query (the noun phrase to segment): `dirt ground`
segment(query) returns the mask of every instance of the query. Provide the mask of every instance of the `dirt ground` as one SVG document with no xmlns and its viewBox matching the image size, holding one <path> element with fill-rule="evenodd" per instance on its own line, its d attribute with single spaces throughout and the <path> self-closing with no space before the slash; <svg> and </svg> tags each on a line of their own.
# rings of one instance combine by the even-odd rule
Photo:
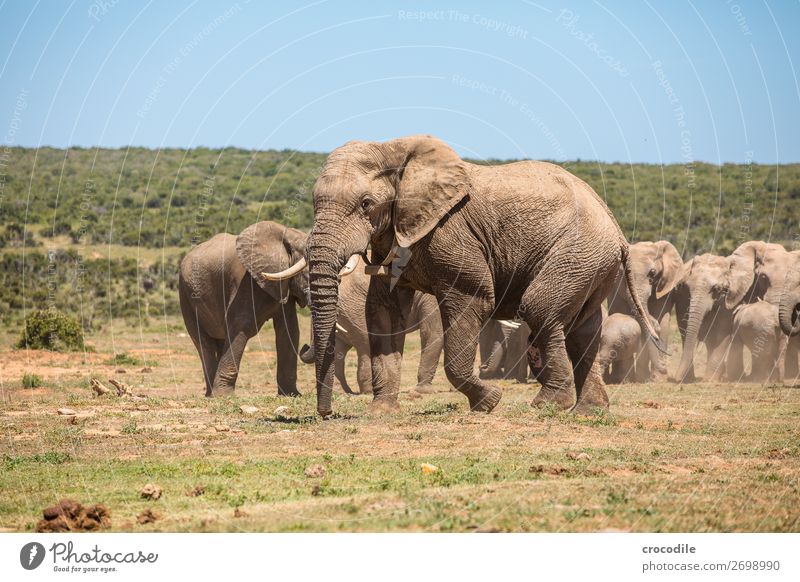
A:
<svg viewBox="0 0 800 582">
<path fill-rule="evenodd" d="M 415 399 L 409 391 L 416 376 L 419 346 L 416 333 L 408 340 L 400 414 L 378 417 L 368 415 L 368 397 L 335 395 L 333 420 L 321 421 L 315 414 L 313 367 L 299 364 L 301 399 L 276 397 L 274 335 L 268 325 L 249 345 L 233 399 L 205 399 L 198 356 L 178 319 L 142 328 L 121 323 L 87 338 L 95 353 L 61 353 L 12 350 L 16 334 L 0 333 L 0 531 L 33 531 L 44 510 L 66 497 L 84 505 L 102 504 L 109 509 L 111 531 L 800 531 L 800 386 L 733 384 L 631 384 L 610 387 L 611 413 L 600 417 L 577 417 L 551 410 L 534 411 L 528 406 L 539 386 L 502 381 L 504 399 L 491 415 L 469 413 L 465 397 L 451 391 L 440 369 L 435 384 L 442 392 Z M 96 396 L 89 386 L 94 377 L 110 388 L 112 378 L 128 384 L 134 397 Z M 22 388 L 24 374 L 40 376 L 40 387 Z M 141 496 L 148 483 L 162 489 L 159 498 Z M 351 353 L 347 371 L 355 387 L 355 357 Z M 307 337 L 308 319 L 302 318 L 303 337 Z M 243 405 L 258 408 L 250 414 L 242 412 Z"/>
</svg>

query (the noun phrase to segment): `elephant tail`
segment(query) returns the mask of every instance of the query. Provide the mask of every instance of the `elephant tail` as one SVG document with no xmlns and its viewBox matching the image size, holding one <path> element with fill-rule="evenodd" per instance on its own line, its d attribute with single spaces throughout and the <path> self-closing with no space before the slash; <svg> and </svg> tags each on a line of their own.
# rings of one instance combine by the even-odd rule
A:
<svg viewBox="0 0 800 582">
<path fill-rule="evenodd" d="M 621 247 L 621 257 L 627 289 L 631 298 L 634 309 L 634 317 L 645 332 L 649 340 L 653 342 L 657 349 L 663 353 L 669 354 L 666 348 L 659 338 L 658 334 L 650 321 L 650 316 L 643 306 L 639 297 L 635 290 L 635 286 L 630 261 L 629 246 L 625 240 Z"/>
</svg>

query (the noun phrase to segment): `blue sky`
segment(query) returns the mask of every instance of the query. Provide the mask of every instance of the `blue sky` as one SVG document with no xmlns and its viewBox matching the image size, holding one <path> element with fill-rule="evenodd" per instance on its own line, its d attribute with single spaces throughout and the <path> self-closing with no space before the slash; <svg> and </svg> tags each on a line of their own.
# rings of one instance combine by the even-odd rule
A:
<svg viewBox="0 0 800 582">
<path fill-rule="evenodd" d="M 445 139 L 463 155 L 482 158 L 584 159 L 660 163 L 757 161 L 761 163 L 800 162 L 800 91 L 795 64 L 800 65 L 800 3 L 726 1 L 622 2 L 340 2 L 190 2 L 6 0 L 0 4 L 0 135 L 14 146 L 98 146 L 293 148 L 326 152 L 351 139 L 383 140 L 414 133 L 430 133 Z"/>
</svg>

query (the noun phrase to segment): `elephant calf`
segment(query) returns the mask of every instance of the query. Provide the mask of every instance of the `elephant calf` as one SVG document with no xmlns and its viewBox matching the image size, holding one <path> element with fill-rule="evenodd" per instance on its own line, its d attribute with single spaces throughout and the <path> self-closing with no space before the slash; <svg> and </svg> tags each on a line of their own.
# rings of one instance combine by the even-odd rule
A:
<svg viewBox="0 0 800 582">
<path fill-rule="evenodd" d="M 778 382 L 782 380 L 783 359 L 788 337 L 781 332 L 778 314 L 779 310 L 778 306 L 762 300 L 755 303 L 739 305 L 734 312 L 733 327 L 734 331 L 727 366 L 730 381 Z M 751 355 L 751 370 L 749 375 L 745 376 L 743 362 L 743 347 L 747 347 Z"/>
<path fill-rule="evenodd" d="M 631 316 L 621 313 L 614 313 L 604 318 L 602 325 L 601 338 L 597 359 L 603 371 L 604 381 L 611 384 L 617 384 L 630 381 L 645 382 L 649 376 L 649 363 L 647 339 L 642 333 L 641 325 Z M 661 326 L 653 319 L 651 323 L 658 334 Z"/>
<path fill-rule="evenodd" d="M 525 383 L 529 376 L 529 372 L 527 352 L 529 347 L 530 328 L 524 322 L 511 320 L 489 320 L 482 328 L 479 341 L 481 362 L 479 375 L 480 379 L 513 379 L 521 383 Z"/>
</svg>

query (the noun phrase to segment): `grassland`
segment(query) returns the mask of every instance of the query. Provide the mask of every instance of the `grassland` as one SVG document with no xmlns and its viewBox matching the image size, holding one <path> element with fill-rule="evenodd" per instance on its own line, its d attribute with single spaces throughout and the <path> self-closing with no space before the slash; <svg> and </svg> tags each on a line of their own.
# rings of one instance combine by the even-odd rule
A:
<svg viewBox="0 0 800 582">
<path fill-rule="evenodd" d="M 203 399 L 198 358 L 178 319 L 141 326 L 116 323 L 86 338 L 97 351 L 71 354 L 11 350 L 15 335 L 0 335 L 0 527 L 4 532 L 33 530 L 44 508 L 67 496 L 83 503 L 105 503 L 111 511 L 111 529 L 115 531 L 800 531 L 800 387 L 739 384 L 632 384 L 610 387 L 612 413 L 597 418 L 577 417 L 551 410 L 533 411 L 528 405 L 538 386 L 500 382 L 506 392 L 500 406 L 490 415 L 469 414 L 464 397 L 450 390 L 440 370 L 435 381 L 441 392 L 416 399 L 408 389 L 418 361 L 419 346 L 416 334 L 409 337 L 399 415 L 371 417 L 366 397 L 335 396 L 335 418 L 323 422 L 314 414 L 313 367 L 300 365 L 301 399 L 276 398 L 274 376 L 274 337 L 268 325 L 248 346 L 234 399 Z M 89 378 L 124 380 L 147 399 L 135 400 L 91 394 Z M 140 490 L 147 482 L 159 485 L 165 493 L 157 502 L 141 499 Z M 140 525 L 135 518 L 147 507 L 160 515 L 154 523 Z M 42 386 L 31 388 L 21 386 L 24 374 L 38 375 Z M 306 477 L 306 468 L 322 464 L 324 477 Z M 66 406 L 78 413 L 70 418 L 55 411 Z M 260 412 L 244 415 L 241 405 L 254 405 Z M 420 469 L 423 462 L 438 467 L 429 474 Z M 355 376 L 354 361 L 347 362 L 351 379 Z M 303 334 L 307 337 L 308 320 L 302 317 Z M 199 486 L 203 495 L 188 495 Z"/>
</svg>

